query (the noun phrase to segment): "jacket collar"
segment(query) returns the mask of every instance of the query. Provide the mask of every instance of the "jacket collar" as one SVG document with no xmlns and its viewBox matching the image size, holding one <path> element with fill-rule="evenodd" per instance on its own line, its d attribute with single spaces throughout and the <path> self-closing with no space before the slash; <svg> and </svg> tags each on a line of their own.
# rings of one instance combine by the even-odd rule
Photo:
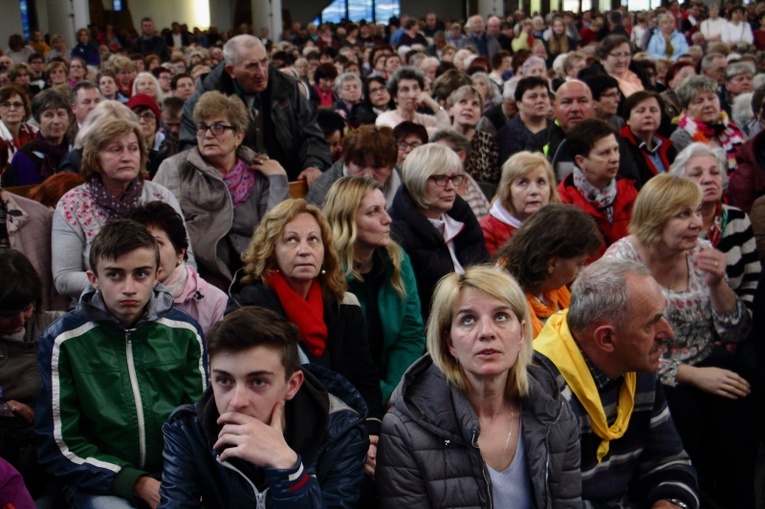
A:
<svg viewBox="0 0 765 509">
<path fill-rule="evenodd" d="M 99 322 L 111 322 L 121 328 L 125 328 L 107 309 L 102 296 L 101 292 L 90 286 L 81 295 L 78 303 L 77 310 L 91 320 Z M 147 323 L 156 321 L 163 317 L 172 309 L 174 302 L 172 296 L 163 285 L 157 284 L 154 288 L 150 299 L 143 315 L 139 320 L 130 330 L 138 329 Z"/>
</svg>

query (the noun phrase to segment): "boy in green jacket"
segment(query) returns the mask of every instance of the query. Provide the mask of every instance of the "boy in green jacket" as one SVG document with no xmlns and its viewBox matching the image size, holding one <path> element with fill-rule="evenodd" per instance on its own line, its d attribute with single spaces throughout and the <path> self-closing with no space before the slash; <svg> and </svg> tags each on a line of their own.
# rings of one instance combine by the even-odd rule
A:
<svg viewBox="0 0 765 509">
<path fill-rule="evenodd" d="M 197 401 L 207 386 L 206 354 L 200 327 L 191 317 L 173 307 L 173 297 L 158 283 L 159 251 L 155 240 L 142 225 L 131 220 L 112 220 L 103 227 L 92 243 L 88 276 L 92 286 L 82 294 L 77 308 L 52 324 L 41 337 L 38 364 L 43 384 L 37 405 L 35 427 L 42 439 L 38 451 L 40 463 L 68 487 L 67 497 L 74 507 L 130 508 L 140 499 L 153 508 L 158 505 L 163 443 L 161 427 L 176 406 Z"/>
</svg>

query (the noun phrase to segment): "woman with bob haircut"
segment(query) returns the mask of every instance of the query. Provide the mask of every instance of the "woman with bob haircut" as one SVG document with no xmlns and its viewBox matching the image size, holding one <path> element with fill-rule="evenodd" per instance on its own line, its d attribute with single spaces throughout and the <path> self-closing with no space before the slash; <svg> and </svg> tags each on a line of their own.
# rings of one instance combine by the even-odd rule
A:
<svg viewBox="0 0 765 509">
<path fill-rule="evenodd" d="M 540 153 L 521 151 L 509 158 L 502 166 L 502 175 L 488 215 L 480 220 L 487 250 L 491 256 L 512 237 L 521 224 L 533 214 L 549 203 L 560 203 L 551 166 L 546 157 Z"/>
<path fill-rule="evenodd" d="M 6 187 L 15 186 L 38 184 L 48 177 L 58 172 L 61 160 L 68 151 L 69 143 L 67 132 L 72 116 L 71 108 L 68 97 L 60 91 L 53 89 L 43 91 L 36 95 L 31 104 L 33 116 L 40 128 L 32 140 L 20 147 L 14 155 L 10 166 L 2 176 L 2 185 Z"/>
<path fill-rule="evenodd" d="M 377 116 L 393 109 L 396 107 L 386 87 L 386 80 L 380 76 L 371 76 L 363 84 L 362 102 L 356 109 L 356 118 L 359 125 L 375 124 Z"/>
<path fill-rule="evenodd" d="M 484 109 L 484 99 L 482 94 L 475 85 L 465 85 L 452 92 L 447 100 L 448 113 L 453 116 L 452 129 L 470 140 L 471 147 L 470 154 L 465 163 L 465 171 L 478 181 L 495 184 L 499 181 L 500 175 L 498 145 L 495 136 L 486 132 L 476 130 L 476 126 L 482 117 Z"/>
<path fill-rule="evenodd" d="M 620 103 L 626 98 L 639 90 L 652 90 L 650 81 L 644 72 L 632 58 L 632 49 L 628 39 L 622 35 L 609 35 L 602 40 L 596 51 L 597 59 L 588 67 L 580 72 L 578 76 L 581 79 L 605 73 L 617 80 L 621 96 Z"/>
<path fill-rule="evenodd" d="M 9 160 L 20 147 L 34 139 L 38 129 L 26 121 L 31 114 L 31 106 L 29 96 L 18 85 L 12 84 L 0 88 L 0 139 L 7 141 Z"/>
<path fill-rule="evenodd" d="M 308 362 L 321 365 L 342 375 L 359 391 L 368 408 L 367 429 L 373 437 L 365 468 L 369 474 L 374 474 L 374 461 L 382 409 L 380 381 L 365 332 L 363 312 L 356 297 L 348 291 L 345 275 L 334 246 L 331 228 L 319 209 L 301 199 L 287 199 L 268 211 L 256 229 L 249 246 L 242 256 L 243 268 L 238 271 L 229 291 L 230 303 L 228 312 L 237 308 L 251 305 L 265 307 L 285 317 L 297 326 L 300 338 L 300 348 Z"/>
<path fill-rule="evenodd" d="M 550 372 L 532 362 L 533 349 L 528 310 L 522 290 L 509 274 L 495 267 L 473 266 L 463 274 L 452 273 L 442 279 L 435 292 L 427 333 L 428 355 L 421 358 L 408 370 L 393 398 L 393 406 L 384 418 L 376 479 L 382 508 L 455 506 L 455 495 L 460 507 L 481 507 L 580 508 L 582 504 L 578 424 L 571 409 L 562 399 Z"/>
<path fill-rule="evenodd" d="M 698 237 L 708 240 L 712 246 L 725 254 L 728 284 L 751 311 L 753 302 L 761 272 L 761 267 L 757 252 L 755 238 L 749 216 L 740 209 L 723 203 L 722 196 L 727 178 L 724 169 L 725 161 L 721 150 L 712 148 L 705 144 L 696 142 L 690 145 L 678 155 L 670 169 L 671 173 L 692 179 L 702 187 L 703 193 L 701 213 L 703 224 Z"/>
<path fill-rule="evenodd" d="M 746 141 L 744 136 L 736 125 L 721 108 L 719 98 L 717 94 L 718 85 L 715 80 L 706 76 L 700 75 L 687 78 L 676 91 L 682 110 L 677 129 L 671 134 L 670 139 L 678 152 L 684 149 L 693 142 L 701 142 L 711 146 L 723 148 L 726 158 L 726 173 L 729 178 L 737 167 L 736 157 L 741 146 Z"/>
<path fill-rule="evenodd" d="M 394 128 L 403 121 L 410 121 L 424 126 L 430 135 L 441 129 L 450 128 L 451 120 L 445 109 L 436 102 L 430 94 L 424 90 L 424 75 L 418 70 L 412 67 L 399 67 L 387 83 L 387 88 L 389 93 L 396 105 L 396 109 L 387 111 L 377 116 L 375 124 L 379 126 L 387 126 Z M 423 114 L 416 110 L 421 107 L 426 107 L 433 111 L 433 115 Z"/>
<path fill-rule="evenodd" d="M 201 326 L 205 339 L 214 324 L 222 320 L 227 306 L 228 296 L 222 291 L 201 278 L 195 269 L 186 263 L 189 244 L 183 218 L 169 204 L 159 201 L 152 201 L 135 209 L 129 217 L 145 226 L 155 239 L 159 248 L 161 270 L 158 279 L 173 297 L 175 307 L 184 311 L 194 318 Z"/>
<path fill-rule="evenodd" d="M 367 337 L 379 372 L 383 404 L 386 404 L 407 368 L 424 353 L 425 337 L 415 276 L 408 256 L 390 237 L 391 220 L 386 211 L 386 205 L 380 184 L 368 178 L 343 177 L 333 184 L 324 202 L 323 211 L 331 228 L 340 260 L 343 267 L 350 291 L 358 297 L 364 314 Z"/>
<path fill-rule="evenodd" d="M 455 152 L 440 144 L 431 143 L 416 148 L 407 156 L 402 169 L 403 184 L 397 193 L 389 212 L 393 222 L 391 226 L 393 237 L 403 248 L 410 257 L 419 288 L 423 320 L 427 318 L 432 293 L 439 279 L 450 272 L 463 273 L 467 266 L 488 261 L 488 256 L 480 226 L 468 204 L 456 192 L 465 177 L 461 161 Z"/>
<path fill-rule="evenodd" d="M 749 383 L 736 372 L 737 366 L 732 354 L 718 343 L 742 342 L 747 336 L 752 321 L 742 300 L 731 289 L 725 277 L 727 262 L 724 254 L 697 237 L 703 225 L 702 206 L 703 192 L 695 181 L 673 174 L 662 174 L 651 179 L 642 189 L 635 203 L 629 229 L 631 234 L 611 246 L 605 255 L 642 262 L 660 285 L 666 301 L 664 316 L 673 328 L 675 336 L 661 356 L 659 373 L 676 426 L 699 477 L 701 489 L 732 507 L 754 507 L 753 479 L 756 456 L 757 425 L 756 410 Z"/>
<path fill-rule="evenodd" d="M 267 211 L 288 197 L 288 182 L 286 172 L 280 164 L 265 154 L 259 154 L 242 144 L 250 120 L 244 104 L 237 96 L 228 97 L 218 91 L 209 91 L 201 96 L 194 109 L 193 118 L 196 128 L 197 145 L 190 150 L 182 152 L 163 161 L 153 181 L 166 187 L 177 199 L 185 216 L 189 218 L 187 225 L 191 244 L 195 247 L 200 273 L 206 280 L 225 290 L 231 282 L 234 272 L 241 266 L 240 257 L 247 249 L 255 229 Z"/>
<path fill-rule="evenodd" d="M 0 446 L 0 454 L 23 474 L 30 490 L 34 496 L 42 495 L 41 490 L 50 479 L 36 460 L 34 424 L 35 402 L 40 389 L 40 377 L 37 365 L 38 339 L 52 322 L 65 313 L 58 311 L 44 311 L 43 304 L 44 287 L 39 275 L 25 255 L 15 249 L 1 248 L 0 253 L 0 271 L 4 281 L 0 288 L 0 385 L 1 389 L 0 406 L 3 410 L 2 425 L 3 440 Z"/>
<path fill-rule="evenodd" d="M 538 335 L 548 318 L 558 311 L 568 308 L 570 300 L 570 293 L 567 287 L 574 281 L 588 259 L 594 256 L 602 245 L 602 239 L 596 223 L 589 215 L 572 205 L 555 203 L 544 206 L 520 226 L 515 235 L 496 252 L 496 259 L 517 281 L 525 293 L 530 312 L 530 323 L 534 339 Z"/>
<path fill-rule="evenodd" d="M 321 206 L 333 183 L 344 176 L 366 177 L 375 180 L 380 186 L 389 207 L 401 183 L 400 175 L 394 169 L 397 159 L 398 151 L 393 132 L 388 126 L 363 125 L 346 135 L 342 143 L 342 158 L 336 162 L 313 183 L 306 197 L 307 202 L 317 206 Z"/>
<path fill-rule="evenodd" d="M 140 126 L 136 121 L 119 118 L 106 118 L 97 126 L 93 126 L 83 140 L 83 153 L 80 173 L 86 182 L 67 192 L 58 203 L 54 212 L 52 228 L 53 275 L 55 287 L 60 294 L 75 299 L 89 286 L 86 270 L 90 269 L 89 258 L 90 247 L 94 238 L 109 219 L 124 218 L 140 205 L 156 200 L 165 201 L 181 214 L 181 209 L 175 197 L 164 187 L 154 182 L 146 180 L 146 149 L 144 137 Z M 193 264 L 193 256 L 189 247 L 189 262 Z"/>
</svg>

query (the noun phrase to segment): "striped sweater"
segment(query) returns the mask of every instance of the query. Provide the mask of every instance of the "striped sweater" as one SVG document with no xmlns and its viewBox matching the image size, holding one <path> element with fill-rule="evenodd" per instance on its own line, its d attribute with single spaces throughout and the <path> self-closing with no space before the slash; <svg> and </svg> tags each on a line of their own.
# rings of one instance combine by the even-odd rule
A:
<svg viewBox="0 0 765 509">
<path fill-rule="evenodd" d="M 750 220 L 746 213 L 735 207 L 723 205 L 724 213 L 728 217 L 719 244 L 715 247 L 726 255 L 727 265 L 726 273 L 728 277 L 730 286 L 751 312 L 754 297 L 760 275 L 761 267 L 756 248 L 756 244 Z"/>
<path fill-rule="evenodd" d="M 596 458 L 596 452 L 601 440 L 592 430 L 589 416 L 581 403 L 569 388 L 553 363 L 542 354 L 536 353 L 538 360 L 549 367 L 555 374 L 563 396 L 569 403 L 578 419 L 581 433 L 581 463 L 583 508 L 590 509 L 639 506 L 649 507 L 658 500 L 679 499 L 694 509 L 699 507 L 698 492 L 696 474 L 685 451 L 670 414 L 662 387 L 655 373 L 637 373 L 635 404 L 626 433 L 621 438 L 611 441 L 609 451 L 600 464 Z M 609 425 L 615 421 L 620 387 L 623 379 L 610 380 L 588 360 L 588 365 L 599 392 Z M 540 337 L 545 334 L 558 334 L 553 327 L 546 326 L 540 333 Z"/>
</svg>

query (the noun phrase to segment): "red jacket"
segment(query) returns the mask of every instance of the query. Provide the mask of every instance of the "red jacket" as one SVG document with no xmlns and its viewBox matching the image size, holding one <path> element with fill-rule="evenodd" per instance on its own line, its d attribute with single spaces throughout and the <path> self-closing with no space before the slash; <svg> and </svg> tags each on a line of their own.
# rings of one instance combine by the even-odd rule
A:
<svg viewBox="0 0 765 509">
<path fill-rule="evenodd" d="M 736 156 L 738 164 L 736 171 L 730 177 L 727 192 L 728 203 L 748 213 L 750 212 L 754 200 L 765 193 L 765 169 L 757 159 L 757 147 L 762 145 L 765 140 L 765 131 L 762 131 L 741 146 Z"/>
<path fill-rule="evenodd" d="M 491 256 L 514 235 L 517 229 L 503 222 L 489 214 L 484 217 L 479 221 L 484 237 L 487 250 Z"/>
<path fill-rule="evenodd" d="M 558 191 L 560 198 L 563 203 L 573 204 L 594 218 L 603 237 L 605 244 L 597 254 L 596 259 L 600 257 L 610 245 L 629 234 L 628 229 L 633 205 L 638 193 L 631 181 L 627 179 L 617 178 L 617 196 L 613 205 L 614 211 L 614 220 L 612 225 L 606 217 L 594 208 L 592 204 L 584 198 L 574 185 L 572 172 L 558 186 Z"/>
</svg>

